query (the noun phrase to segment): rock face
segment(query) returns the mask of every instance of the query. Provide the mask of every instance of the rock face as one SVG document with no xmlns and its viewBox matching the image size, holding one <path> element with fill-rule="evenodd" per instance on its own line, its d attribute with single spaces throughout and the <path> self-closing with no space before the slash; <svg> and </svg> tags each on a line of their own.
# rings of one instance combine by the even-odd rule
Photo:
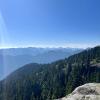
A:
<svg viewBox="0 0 100 100">
<path fill-rule="evenodd" d="M 77 88 L 70 94 L 63 98 L 59 99 L 56 100 L 100 100 L 100 83 L 90 83 L 88 84 L 87 84 L 80 86 Z"/>
</svg>

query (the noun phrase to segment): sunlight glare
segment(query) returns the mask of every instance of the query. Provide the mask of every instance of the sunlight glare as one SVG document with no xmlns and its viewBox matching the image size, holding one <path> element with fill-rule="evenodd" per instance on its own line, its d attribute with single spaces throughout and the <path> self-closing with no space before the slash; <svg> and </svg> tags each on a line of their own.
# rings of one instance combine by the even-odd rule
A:
<svg viewBox="0 0 100 100">
<path fill-rule="evenodd" d="M 7 30 L 5 22 L 1 12 L 0 13 L 0 48 L 4 47 L 5 43 L 5 36 L 7 36 Z M 3 63 L 0 67 L 1 67 L 0 70 L 1 68 L 0 77 L 2 75 L 4 78 L 7 74 L 7 69 L 8 71 L 7 66 L 7 61 L 6 57 L 4 53 L 4 52 L 3 50 L 1 55 L 0 53 L 1 59 L 3 62 Z"/>
</svg>

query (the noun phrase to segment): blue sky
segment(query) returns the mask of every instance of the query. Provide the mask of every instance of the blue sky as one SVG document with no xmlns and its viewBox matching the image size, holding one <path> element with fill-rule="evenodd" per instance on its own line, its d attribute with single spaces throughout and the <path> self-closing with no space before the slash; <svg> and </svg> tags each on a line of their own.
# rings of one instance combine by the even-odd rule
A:
<svg viewBox="0 0 100 100">
<path fill-rule="evenodd" d="M 40 47 L 38 46 L 45 47 L 89 47 L 97 45 L 100 45 L 100 0 L 0 0 L 0 47 L 22 47 L 33 46 Z"/>
</svg>

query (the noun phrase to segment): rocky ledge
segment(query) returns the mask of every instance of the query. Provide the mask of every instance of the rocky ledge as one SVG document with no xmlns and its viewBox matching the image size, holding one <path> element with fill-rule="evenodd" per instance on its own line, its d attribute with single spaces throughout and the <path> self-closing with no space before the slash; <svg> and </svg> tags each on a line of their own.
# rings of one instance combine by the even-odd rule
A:
<svg viewBox="0 0 100 100">
<path fill-rule="evenodd" d="M 89 83 L 78 87 L 70 94 L 65 97 L 60 99 L 55 99 L 58 100 L 100 100 L 100 83 Z"/>
</svg>

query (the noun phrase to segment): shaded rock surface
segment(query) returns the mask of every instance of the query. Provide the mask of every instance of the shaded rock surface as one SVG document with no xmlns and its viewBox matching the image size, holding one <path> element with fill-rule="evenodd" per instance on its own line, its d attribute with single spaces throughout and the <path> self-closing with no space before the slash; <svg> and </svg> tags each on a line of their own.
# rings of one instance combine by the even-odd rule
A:
<svg viewBox="0 0 100 100">
<path fill-rule="evenodd" d="M 78 87 L 70 94 L 63 98 L 59 99 L 56 100 L 100 100 L 100 83 L 89 83 Z"/>
</svg>

